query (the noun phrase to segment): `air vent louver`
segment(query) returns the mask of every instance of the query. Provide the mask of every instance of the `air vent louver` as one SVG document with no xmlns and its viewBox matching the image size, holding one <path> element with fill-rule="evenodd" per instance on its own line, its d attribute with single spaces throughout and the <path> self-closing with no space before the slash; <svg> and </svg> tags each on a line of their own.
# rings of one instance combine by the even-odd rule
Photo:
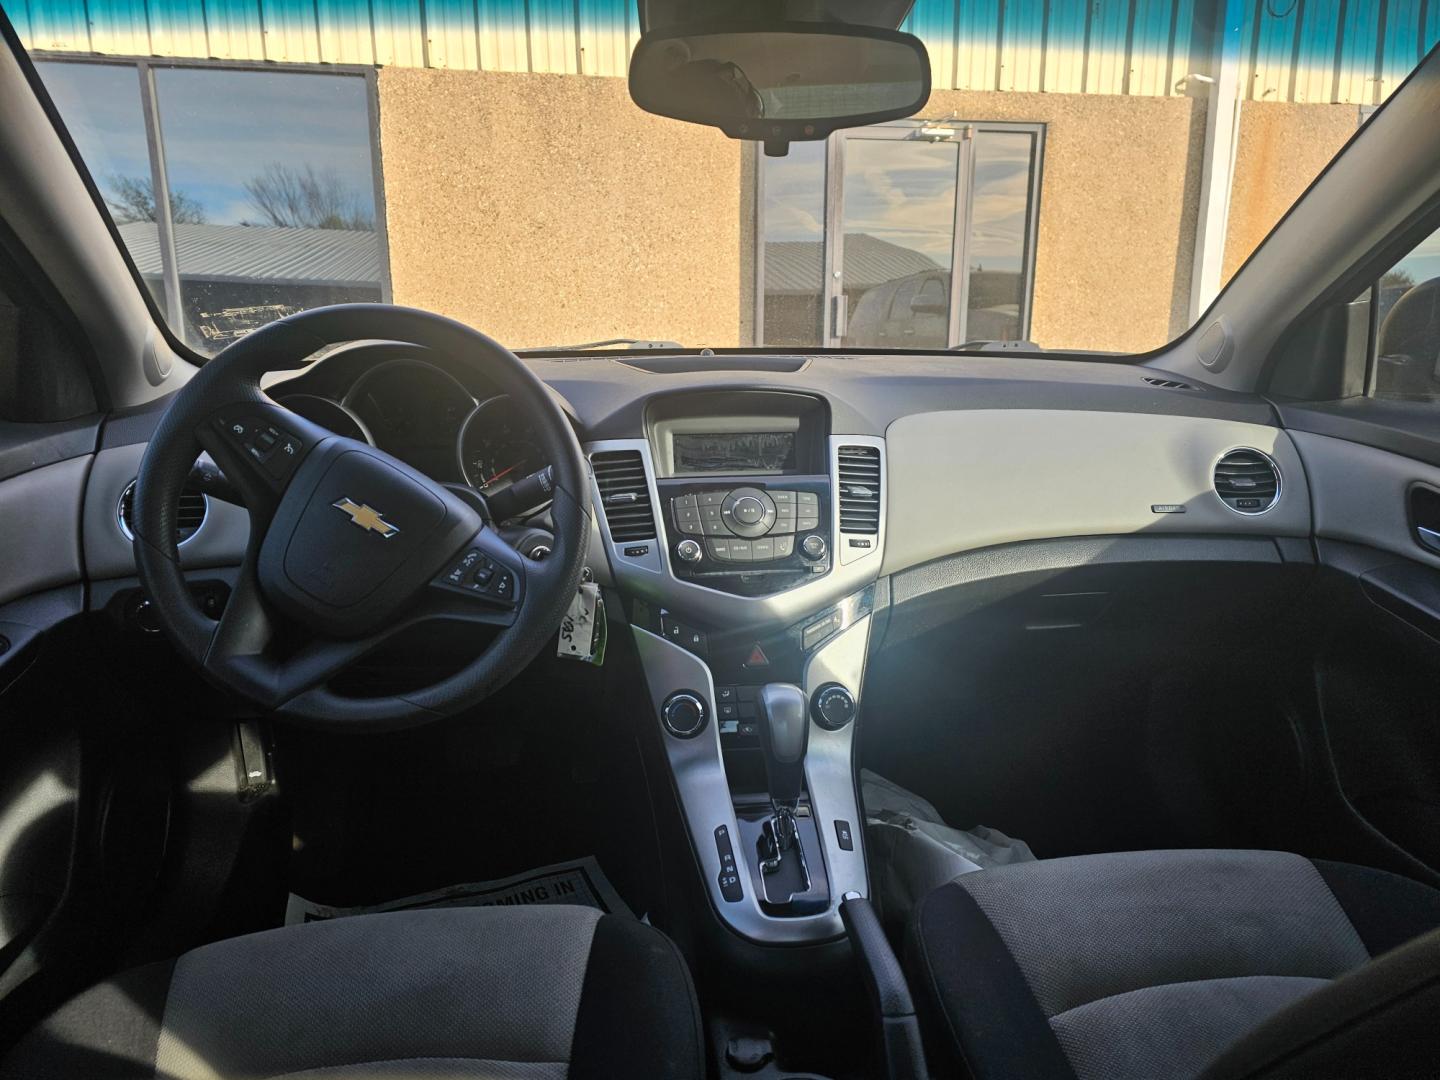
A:
<svg viewBox="0 0 1440 1080">
<path fill-rule="evenodd" d="M 1225 454 L 1216 464 L 1213 480 L 1216 493 L 1231 509 L 1243 514 L 1258 514 L 1266 512 L 1278 502 L 1281 480 L 1278 468 L 1268 456 L 1256 449 L 1235 449 Z"/>
<path fill-rule="evenodd" d="M 202 493 L 187 487 L 183 490 L 179 501 L 176 538 L 178 544 L 189 539 L 199 530 L 205 519 L 208 511 L 206 499 Z M 133 539 L 133 505 L 135 482 L 131 481 L 123 493 L 119 507 L 119 521 L 126 538 Z"/>
<path fill-rule="evenodd" d="M 643 459 L 639 451 L 598 452 L 592 456 L 592 466 L 613 541 L 620 543 L 656 538 L 657 534 Z"/>
<path fill-rule="evenodd" d="M 1189 391 L 1198 389 L 1190 384 L 1181 381 L 1148 376 L 1143 378 L 1143 381 L 1159 388 Z"/>
<path fill-rule="evenodd" d="M 878 534 L 882 477 L 879 451 L 875 447 L 859 446 L 841 446 L 838 450 L 840 529 L 841 533 Z"/>
</svg>

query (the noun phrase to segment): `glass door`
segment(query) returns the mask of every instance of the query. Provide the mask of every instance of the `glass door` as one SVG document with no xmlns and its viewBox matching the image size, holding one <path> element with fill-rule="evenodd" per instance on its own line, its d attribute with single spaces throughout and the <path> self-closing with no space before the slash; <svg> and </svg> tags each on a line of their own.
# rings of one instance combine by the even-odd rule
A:
<svg viewBox="0 0 1440 1080">
<path fill-rule="evenodd" d="M 940 126 L 857 129 L 833 139 L 829 173 L 833 180 L 829 202 L 826 289 L 826 344 L 832 347 L 942 349 L 960 340 L 961 326 L 954 267 L 965 266 L 962 249 L 966 228 L 972 128 Z"/>
</svg>

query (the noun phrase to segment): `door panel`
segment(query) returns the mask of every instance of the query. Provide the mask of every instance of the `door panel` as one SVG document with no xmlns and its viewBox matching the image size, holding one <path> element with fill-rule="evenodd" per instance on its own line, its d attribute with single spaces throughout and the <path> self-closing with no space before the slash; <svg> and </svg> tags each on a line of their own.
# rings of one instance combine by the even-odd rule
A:
<svg viewBox="0 0 1440 1080">
<path fill-rule="evenodd" d="M 1403 854 L 1419 860 L 1433 874 L 1440 871 L 1440 694 L 1440 556 L 1416 529 L 1416 490 L 1440 489 L 1440 468 L 1368 445 L 1301 431 L 1291 431 L 1310 480 L 1319 558 L 1327 572 L 1309 616 L 1316 632 L 1315 680 L 1320 731 L 1344 800 L 1364 825 Z"/>
<path fill-rule="evenodd" d="M 0 604 L 37 592 L 80 581 L 82 574 L 80 521 L 86 481 L 92 458 L 86 455 L 28 471 L 0 482 L 0 552 L 5 553 L 0 563 Z"/>
</svg>

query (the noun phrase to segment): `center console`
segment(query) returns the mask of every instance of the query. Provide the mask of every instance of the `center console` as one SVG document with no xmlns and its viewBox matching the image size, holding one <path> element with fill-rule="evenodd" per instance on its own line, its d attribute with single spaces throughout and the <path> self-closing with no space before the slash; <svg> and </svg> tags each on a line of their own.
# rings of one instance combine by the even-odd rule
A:
<svg viewBox="0 0 1440 1080">
<path fill-rule="evenodd" d="M 681 394 L 652 400 L 642 438 L 589 444 L 598 522 L 633 633 L 696 861 L 717 915 L 739 934 L 762 945 L 824 941 L 845 933 L 838 909 L 846 894 L 868 895 L 863 828 L 855 786 L 854 737 L 884 536 L 884 442 L 878 437 L 834 434 L 825 401 L 809 395 L 759 390 Z"/>
</svg>

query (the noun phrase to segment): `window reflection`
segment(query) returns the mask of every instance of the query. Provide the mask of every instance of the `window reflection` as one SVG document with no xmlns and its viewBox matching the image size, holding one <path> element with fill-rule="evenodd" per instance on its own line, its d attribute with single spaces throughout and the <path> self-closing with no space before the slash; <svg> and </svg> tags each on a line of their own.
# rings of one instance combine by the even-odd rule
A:
<svg viewBox="0 0 1440 1080">
<path fill-rule="evenodd" d="M 1025 294 L 1026 247 L 1031 206 L 1034 137 L 1026 132 L 980 131 L 975 137 L 975 160 L 972 184 L 971 228 L 968 248 L 969 280 L 965 338 L 970 341 L 1017 340 L 1023 336 L 1023 309 Z"/>
<path fill-rule="evenodd" d="M 380 246 L 377 235 L 366 86 L 362 78 L 304 74 L 171 68 L 155 71 L 167 173 L 175 212 L 175 243 L 188 337 L 197 348 L 213 352 L 258 326 L 298 310 L 334 303 L 381 300 Z"/>
<path fill-rule="evenodd" d="M 35 66 L 120 231 L 133 260 L 140 264 L 143 252 L 154 265 L 154 273 L 142 273 L 143 280 L 162 309 L 164 292 L 158 259 L 158 230 L 150 161 L 137 70 L 131 65 L 98 64 L 43 61 Z"/>
<path fill-rule="evenodd" d="M 786 157 L 764 159 L 764 331 L 766 343 L 787 348 L 821 345 L 824 261 L 825 142 L 793 143 Z"/>
</svg>

